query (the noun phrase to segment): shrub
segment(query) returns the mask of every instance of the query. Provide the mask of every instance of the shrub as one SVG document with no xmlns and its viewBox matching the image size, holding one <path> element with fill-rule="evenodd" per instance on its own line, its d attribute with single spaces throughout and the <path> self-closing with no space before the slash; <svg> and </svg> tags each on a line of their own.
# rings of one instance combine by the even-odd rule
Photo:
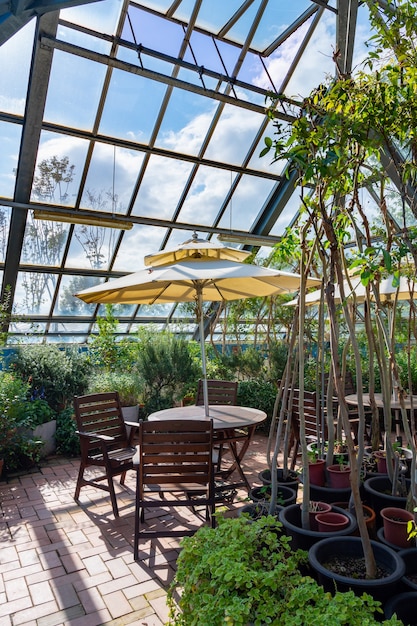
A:
<svg viewBox="0 0 417 626">
<path fill-rule="evenodd" d="M 245 517 L 231 518 L 218 517 L 218 528 L 201 527 L 192 537 L 185 537 L 181 543 L 182 549 L 178 558 L 176 575 L 168 591 L 167 603 L 170 610 L 169 626 L 245 626 L 250 623 L 256 626 L 272 625 L 301 626 L 316 624 L 323 626 L 375 626 L 379 624 L 400 626 L 402 622 L 394 617 L 389 620 L 382 621 L 383 614 L 380 603 L 367 594 L 357 598 L 353 592 L 329 594 L 316 581 L 302 572 L 305 566 L 307 553 L 300 550 L 293 552 L 289 546 L 290 539 L 282 534 L 282 525 L 275 517 L 266 516 L 250 522 Z"/>
<path fill-rule="evenodd" d="M 137 405 L 141 398 L 143 391 L 143 382 L 141 382 L 137 374 L 125 371 L 96 371 L 89 377 L 87 389 L 88 393 L 98 393 L 114 391 L 118 391 L 122 406 L 130 406 Z"/>
<path fill-rule="evenodd" d="M 267 415 L 266 421 L 259 427 L 266 432 L 269 432 L 269 427 L 273 412 L 274 405 L 277 393 L 277 388 L 275 384 L 265 380 L 259 379 L 252 379 L 254 380 L 240 381 L 238 387 L 238 393 L 237 400 L 239 405 L 253 407 L 265 411 Z"/>
<path fill-rule="evenodd" d="M 74 411 L 72 407 L 68 407 L 62 411 L 57 416 L 57 420 L 56 433 L 55 437 L 56 441 L 57 452 L 64 456 L 75 457 L 80 455 L 80 448 L 79 435 L 76 433 L 77 427 L 75 419 Z"/>
<path fill-rule="evenodd" d="M 12 358 L 10 366 L 22 379 L 30 384 L 31 394 L 32 399 L 45 399 L 54 411 L 58 411 L 66 407 L 68 403 L 72 401 L 73 396 L 84 392 L 87 384 L 87 378 L 90 367 L 87 361 L 86 355 L 80 352 L 75 348 L 69 348 L 61 349 L 54 345 L 33 345 L 18 348 L 16 353 Z"/>
</svg>

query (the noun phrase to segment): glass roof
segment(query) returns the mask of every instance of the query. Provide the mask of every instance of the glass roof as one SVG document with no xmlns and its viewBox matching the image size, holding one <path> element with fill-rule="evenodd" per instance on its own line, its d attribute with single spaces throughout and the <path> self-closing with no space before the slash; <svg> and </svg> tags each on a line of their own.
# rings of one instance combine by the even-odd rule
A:
<svg viewBox="0 0 417 626">
<path fill-rule="evenodd" d="M 12 331 L 23 338 L 29 330 L 37 332 L 40 340 L 84 342 L 102 308 L 83 303 L 72 295 L 84 287 L 143 268 L 143 256 L 188 239 L 193 231 L 216 242 L 217 234 L 238 233 L 270 237 L 271 244 L 293 219 L 298 207 L 298 196 L 285 176 L 282 164 L 259 158 L 265 136 L 274 134 L 265 111 L 269 92 L 285 95 L 276 114 L 290 124 L 304 95 L 333 71 L 333 50 L 341 50 L 341 63 L 347 71 L 363 57 L 368 30 L 366 9 L 356 1 L 294 0 L 290 3 L 271 0 L 147 0 L 141 2 L 106 0 L 85 3 L 46 13 L 44 3 L 33 2 L 29 11 L 17 1 L 17 12 L 9 17 L 7 1 L 0 0 L 0 65 L 0 265 L 3 301 L 7 292 L 16 318 Z M 134 223 L 130 231 L 64 222 L 35 218 L 33 209 L 80 215 L 119 216 Z M 149 321 L 167 323 L 173 307 L 124 306 L 119 312 L 123 333 Z"/>
</svg>

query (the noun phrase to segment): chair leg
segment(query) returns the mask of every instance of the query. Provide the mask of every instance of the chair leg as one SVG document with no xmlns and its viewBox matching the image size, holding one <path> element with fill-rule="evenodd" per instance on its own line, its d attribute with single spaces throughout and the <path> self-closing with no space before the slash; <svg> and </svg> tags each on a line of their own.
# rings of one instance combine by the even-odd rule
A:
<svg viewBox="0 0 417 626">
<path fill-rule="evenodd" d="M 119 517 L 119 512 L 117 502 L 116 495 L 114 487 L 113 478 L 110 476 L 108 476 L 108 482 L 110 497 L 111 500 L 114 517 Z"/>
<path fill-rule="evenodd" d="M 81 488 L 83 483 L 83 479 L 85 467 L 85 465 L 81 462 L 80 464 L 77 481 L 74 497 L 74 501 L 78 501 L 80 493 Z"/>
</svg>

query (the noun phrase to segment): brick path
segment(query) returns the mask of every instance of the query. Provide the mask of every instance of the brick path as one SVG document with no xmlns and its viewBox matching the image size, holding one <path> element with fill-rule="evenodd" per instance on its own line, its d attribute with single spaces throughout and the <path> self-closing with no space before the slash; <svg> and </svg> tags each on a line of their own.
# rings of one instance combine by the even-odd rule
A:
<svg viewBox="0 0 417 626">
<path fill-rule="evenodd" d="M 0 626 L 121 626 L 127 624 L 146 626 L 162 626 L 168 618 L 165 591 L 174 574 L 178 548 L 178 539 L 162 539 L 141 544 L 140 562 L 133 561 L 133 537 L 135 476 L 133 472 L 127 477 L 125 488 L 117 486 L 120 518 L 114 519 L 107 493 L 85 486 L 81 492 L 80 506 L 73 499 L 79 460 L 53 458 L 35 471 L 0 483 L 0 616 Z M 257 434 L 247 453 L 243 466 L 251 484 L 259 484 L 257 473 L 266 467 L 266 438 Z M 246 492 L 240 491 L 234 505 L 226 507 L 227 515 L 234 515 L 246 496 Z M 184 520 L 184 509 L 178 509 L 178 523 Z M 190 514 L 190 524 L 197 520 Z"/>
</svg>

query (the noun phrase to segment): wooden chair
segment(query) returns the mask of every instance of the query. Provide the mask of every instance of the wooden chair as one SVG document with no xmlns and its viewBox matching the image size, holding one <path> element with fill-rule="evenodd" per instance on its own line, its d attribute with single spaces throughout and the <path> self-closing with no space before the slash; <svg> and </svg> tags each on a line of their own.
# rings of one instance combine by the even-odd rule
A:
<svg viewBox="0 0 417 626">
<path fill-rule="evenodd" d="M 214 405 L 236 405 L 237 401 L 238 383 L 235 381 L 219 380 L 212 379 L 207 380 L 208 394 L 208 403 Z M 204 405 L 203 380 L 199 379 L 195 403 L 197 405 Z"/>
<path fill-rule="evenodd" d="M 118 392 L 109 392 L 74 397 L 74 406 L 81 449 L 81 459 L 74 499 L 78 501 L 81 488 L 87 485 L 102 489 L 110 494 L 113 512 L 116 518 L 119 514 L 113 482 L 114 476 L 121 475 L 120 482 L 123 486 L 127 470 L 133 469 L 133 457 L 136 452 L 136 448 L 130 445 L 122 413 Z M 103 474 L 86 479 L 84 475 L 86 468 L 103 468 Z M 138 424 L 129 422 L 128 425 L 137 428 Z M 134 431 L 132 427 L 131 438 Z"/>
<path fill-rule="evenodd" d="M 317 394 L 314 392 L 304 391 L 304 403 L 303 405 L 304 413 L 305 433 L 307 438 L 317 439 L 318 431 L 320 434 L 320 427 L 317 410 Z M 300 444 L 300 405 L 299 390 L 294 388 L 292 396 L 292 405 L 289 409 L 289 417 L 291 424 L 291 429 L 293 440 L 293 451 L 291 469 L 295 468 L 298 453 Z M 322 432 L 320 436 L 326 438 L 327 434 Z M 291 389 L 289 392 L 289 403 L 291 400 Z"/>
<path fill-rule="evenodd" d="M 206 507 L 205 519 L 211 521 L 211 527 L 215 528 L 215 496 L 214 473 L 212 461 L 213 433 L 213 420 L 164 420 L 139 422 L 139 436 L 134 543 L 134 558 L 138 561 L 139 541 L 144 538 L 173 537 L 191 535 L 196 531 L 182 528 L 178 529 L 160 526 L 157 530 L 144 529 L 145 509 L 159 507 L 190 507 L 196 514 L 195 507 L 202 505 Z M 155 498 L 155 494 L 159 494 L 161 498 Z"/>
<path fill-rule="evenodd" d="M 208 401 L 209 405 L 237 405 L 238 382 L 225 380 L 211 379 L 207 379 L 208 395 Z M 215 446 L 215 453 L 214 457 L 216 466 L 216 472 L 221 475 L 221 464 L 225 444 L 231 449 L 233 454 L 237 454 L 237 442 L 247 440 L 247 433 L 237 429 L 232 429 L 227 431 L 217 431 L 216 438 L 222 441 Z M 203 379 L 199 379 L 195 403 L 197 405 L 204 405 Z"/>
</svg>

